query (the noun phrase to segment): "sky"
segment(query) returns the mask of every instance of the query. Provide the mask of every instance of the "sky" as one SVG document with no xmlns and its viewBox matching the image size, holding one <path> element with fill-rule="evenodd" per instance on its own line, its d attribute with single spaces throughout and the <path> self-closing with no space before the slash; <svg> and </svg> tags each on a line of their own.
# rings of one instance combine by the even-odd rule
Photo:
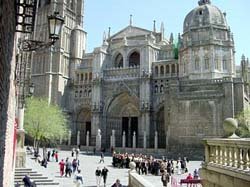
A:
<svg viewBox="0 0 250 187">
<path fill-rule="evenodd" d="M 198 5 L 198 0 L 85 0 L 84 29 L 87 33 L 87 52 L 92 52 L 95 47 L 98 47 L 102 44 L 103 32 L 108 32 L 108 27 L 111 27 L 111 36 L 129 25 L 130 15 L 133 15 L 133 26 L 144 28 L 149 30 L 153 30 L 153 20 L 156 20 L 156 27 L 158 32 L 163 21 L 165 28 L 165 37 L 169 38 L 171 32 L 177 37 L 178 33 L 182 33 L 183 29 L 183 24 L 185 16 L 194 8 Z M 226 13 L 227 22 L 231 29 L 234 35 L 236 54 L 236 64 L 240 64 L 241 56 L 243 54 L 250 59 L 250 17 L 248 14 L 250 10 L 250 0 L 211 0 L 212 4 L 218 7 L 221 11 Z"/>
</svg>

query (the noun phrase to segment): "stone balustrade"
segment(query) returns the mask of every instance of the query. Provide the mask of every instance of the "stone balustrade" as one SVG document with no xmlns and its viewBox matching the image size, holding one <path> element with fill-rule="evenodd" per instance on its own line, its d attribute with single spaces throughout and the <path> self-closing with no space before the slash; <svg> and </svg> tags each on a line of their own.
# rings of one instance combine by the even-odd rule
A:
<svg viewBox="0 0 250 187">
<path fill-rule="evenodd" d="M 138 174 L 137 173 L 135 170 L 131 170 L 133 171 L 129 171 L 129 185 L 127 186 L 132 187 L 153 187 L 155 186 L 148 181 L 143 178 L 143 177 Z"/>
<path fill-rule="evenodd" d="M 104 79 L 113 79 L 131 77 L 136 78 L 134 77 L 139 77 L 140 75 L 140 67 L 138 66 L 134 66 L 136 67 L 132 67 L 118 68 L 120 67 L 116 68 L 112 68 L 104 70 Z"/>
<path fill-rule="evenodd" d="M 227 185 L 234 186 L 250 186 L 250 139 L 225 139 L 215 138 L 213 139 L 208 139 L 204 140 L 205 146 L 205 161 L 202 167 L 202 174 L 205 184 L 211 183 L 218 184 L 221 186 L 225 186 L 225 181 L 221 180 L 222 176 L 229 181 Z M 212 179 L 211 180 L 211 176 L 217 176 Z M 232 185 L 229 184 L 232 183 Z"/>
</svg>

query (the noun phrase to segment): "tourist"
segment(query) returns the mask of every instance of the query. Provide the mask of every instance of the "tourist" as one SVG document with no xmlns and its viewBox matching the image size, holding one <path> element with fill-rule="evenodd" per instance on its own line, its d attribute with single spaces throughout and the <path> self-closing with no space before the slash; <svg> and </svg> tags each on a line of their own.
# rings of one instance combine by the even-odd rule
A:
<svg viewBox="0 0 250 187">
<path fill-rule="evenodd" d="M 25 175 L 23 179 L 22 179 L 24 183 L 24 185 L 26 187 L 33 187 L 32 181 L 31 180 L 29 174 L 28 174 L 26 175 Z"/>
<path fill-rule="evenodd" d="M 64 175 L 64 171 L 65 163 L 63 159 L 59 162 L 60 168 L 60 176 L 62 177 Z"/>
<path fill-rule="evenodd" d="M 196 168 L 194 171 L 193 177 L 194 175 L 194 179 L 198 179 L 199 178 L 198 171 Z"/>
<path fill-rule="evenodd" d="M 83 176 L 81 174 L 81 170 L 78 170 L 76 175 L 75 176 L 74 181 L 76 185 L 76 187 L 80 187 L 83 183 Z"/>
<path fill-rule="evenodd" d="M 161 181 L 162 181 L 164 187 L 166 187 L 169 182 L 169 177 L 170 179 L 169 173 L 168 173 L 165 171 L 164 171 L 161 177 Z"/>
<path fill-rule="evenodd" d="M 65 176 L 66 178 L 69 174 L 69 177 L 71 177 L 72 169 L 72 163 L 68 160 L 70 159 L 66 158 L 65 165 L 66 169 L 65 167 Z"/>
<path fill-rule="evenodd" d="M 99 168 L 98 166 L 95 172 L 96 178 L 97 187 L 100 187 L 101 178 L 101 174 L 102 172 Z"/>
<path fill-rule="evenodd" d="M 54 155 L 56 162 L 58 162 L 58 151 L 56 151 Z"/>
<path fill-rule="evenodd" d="M 101 158 L 99 162 L 99 163 L 103 162 L 104 164 L 104 154 L 105 153 L 101 152 Z"/>
<path fill-rule="evenodd" d="M 73 170 L 73 172 L 74 174 L 77 168 L 78 164 L 76 159 L 73 159 L 72 164 Z"/>
<path fill-rule="evenodd" d="M 77 160 L 80 152 L 80 149 L 78 147 L 75 152 L 76 152 L 76 158 Z"/>
<path fill-rule="evenodd" d="M 47 154 L 47 161 L 50 162 L 50 157 L 51 153 L 50 149 Z"/>
<path fill-rule="evenodd" d="M 186 178 L 186 180 L 192 180 L 193 178 L 190 172 Z M 191 185 L 187 185 L 187 187 L 190 186 L 191 187 L 192 185 L 192 183 L 189 184 Z"/>
<path fill-rule="evenodd" d="M 74 157 L 75 149 L 76 148 L 72 148 L 71 156 Z"/>
<path fill-rule="evenodd" d="M 106 186 L 106 181 L 108 172 L 109 172 L 107 168 L 105 166 L 102 170 L 101 174 L 103 178 L 104 186 Z"/>
<path fill-rule="evenodd" d="M 122 187 L 122 184 L 120 184 L 120 180 L 118 178 L 116 181 L 111 187 Z"/>
</svg>

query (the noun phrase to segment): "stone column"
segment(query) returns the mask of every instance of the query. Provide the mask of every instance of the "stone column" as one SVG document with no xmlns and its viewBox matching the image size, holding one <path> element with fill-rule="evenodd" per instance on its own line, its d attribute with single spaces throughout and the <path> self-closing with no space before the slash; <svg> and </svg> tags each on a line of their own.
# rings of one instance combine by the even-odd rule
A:
<svg viewBox="0 0 250 187">
<path fill-rule="evenodd" d="M 112 146 L 115 147 L 116 146 L 115 135 L 115 130 L 112 130 Z"/>
<path fill-rule="evenodd" d="M 77 134 L 77 145 L 80 145 L 80 131 L 78 131 Z"/>
<path fill-rule="evenodd" d="M 122 142 L 122 147 L 125 148 L 126 146 L 126 136 L 125 131 L 123 131 Z"/>
<path fill-rule="evenodd" d="M 128 147 L 129 147 L 133 146 L 131 144 L 131 135 L 132 137 L 131 132 L 131 119 L 129 116 L 128 121 Z"/>
<path fill-rule="evenodd" d="M 71 145 L 71 131 L 69 129 L 68 140 L 68 145 Z"/>
<path fill-rule="evenodd" d="M 154 144 L 154 148 L 157 149 L 158 149 L 158 133 L 159 132 L 155 131 Z"/>
<path fill-rule="evenodd" d="M 147 138 L 146 131 L 144 131 L 143 140 L 143 148 L 146 149 L 147 148 L 146 143 L 147 145 L 146 141 L 147 143 Z"/>
<path fill-rule="evenodd" d="M 87 131 L 86 140 L 86 145 L 88 148 L 89 144 L 89 131 Z"/>
<path fill-rule="evenodd" d="M 98 152 L 101 148 L 101 131 L 99 128 L 96 136 L 96 149 Z"/>
<path fill-rule="evenodd" d="M 110 147 L 113 147 L 113 135 L 111 135 L 110 138 Z"/>
<path fill-rule="evenodd" d="M 133 148 L 136 148 L 136 132 L 134 130 L 133 135 Z"/>
</svg>

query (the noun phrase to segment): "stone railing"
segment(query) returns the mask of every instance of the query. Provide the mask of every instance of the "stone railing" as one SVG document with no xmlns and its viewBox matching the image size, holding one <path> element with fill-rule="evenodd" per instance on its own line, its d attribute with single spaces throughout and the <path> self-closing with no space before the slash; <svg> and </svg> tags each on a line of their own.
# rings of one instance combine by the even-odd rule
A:
<svg viewBox="0 0 250 187">
<path fill-rule="evenodd" d="M 128 187 L 155 187 L 155 186 L 146 180 L 141 176 L 138 174 L 137 173 L 135 170 L 131 170 L 133 171 L 129 171 L 129 183 Z"/>
<path fill-rule="evenodd" d="M 205 146 L 205 161 L 203 164 L 203 168 L 212 171 L 223 174 L 225 174 L 230 177 L 240 179 L 246 182 L 250 182 L 250 139 L 224 139 L 217 138 L 213 139 L 206 139 L 204 140 Z"/>
<path fill-rule="evenodd" d="M 116 68 L 112 68 L 104 70 L 104 79 L 116 79 L 123 78 L 121 79 L 128 78 L 135 78 L 140 76 L 140 68 L 139 66 L 135 66 L 135 67 Z"/>
</svg>

